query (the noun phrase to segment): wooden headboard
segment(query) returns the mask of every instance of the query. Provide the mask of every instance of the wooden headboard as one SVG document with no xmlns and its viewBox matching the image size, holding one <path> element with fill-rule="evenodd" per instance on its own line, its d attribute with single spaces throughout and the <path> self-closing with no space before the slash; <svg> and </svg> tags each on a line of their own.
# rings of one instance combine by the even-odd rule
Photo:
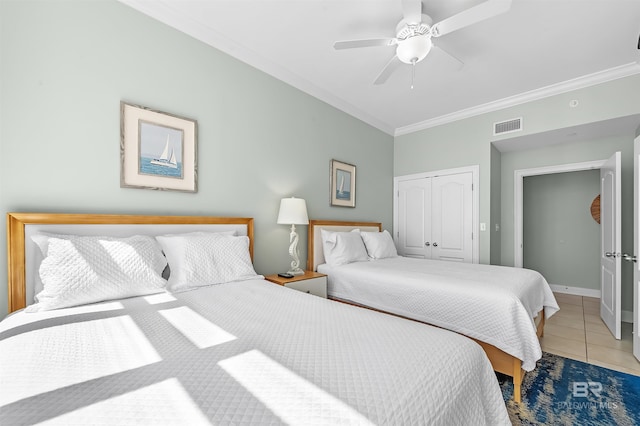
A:
<svg viewBox="0 0 640 426">
<path fill-rule="evenodd" d="M 354 229 L 359 229 L 366 232 L 382 232 L 382 224 L 378 222 L 339 221 L 329 220 L 309 220 L 308 235 L 307 270 L 316 271 L 318 265 L 325 263 L 322 244 L 321 233 L 322 228 L 328 231 L 341 232 L 348 232 Z"/>
<path fill-rule="evenodd" d="M 8 295 L 9 313 L 22 308 L 33 302 L 36 275 L 39 262 L 43 259 L 38 248 L 30 237 L 37 232 L 47 232 L 57 234 L 121 236 L 142 235 L 160 235 L 174 233 L 205 231 L 235 230 L 238 235 L 245 235 L 249 237 L 251 258 L 253 259 L 254 236 L 253 218 L 196 216 L 111 215 L 107 214 L 69 214 L 47 213 L 7 213 Z"/>
</svg>

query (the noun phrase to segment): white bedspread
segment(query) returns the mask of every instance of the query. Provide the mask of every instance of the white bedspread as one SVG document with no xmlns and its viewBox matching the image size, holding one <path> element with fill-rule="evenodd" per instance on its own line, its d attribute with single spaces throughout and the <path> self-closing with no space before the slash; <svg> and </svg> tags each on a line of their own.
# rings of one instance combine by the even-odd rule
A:
<svg viewBox="0 0 640 426">
<path fill-rule="evenodd" d="M 509 423 L 497 380 L 483 351 L 475 342 L 447 331 L 315 297 L 260 280 L 223 284 L 174 295 L 164 293 L 73 308 L 35 313 L 18 312 L 0 322 L 0 424 L 189 424 L 387 424 L 496 425 Z"/>
<path fill-rule="evenodd" d="M 411 318 L 461 333 L 492 345 L 523 361 L 522 368 L 527 371 L 532 371 L 543 354 L 536 334 L 535 317 L 544 307 L 546 319 L 552 316 L 559 308 L 549 285 L 540 273 L 528 269 L 399 257 L 365 262 L 357 262 L 335 267 L 320 265 L 317 270 L 328 275 L 328 296 L 340 299 Z"/>
</svg>

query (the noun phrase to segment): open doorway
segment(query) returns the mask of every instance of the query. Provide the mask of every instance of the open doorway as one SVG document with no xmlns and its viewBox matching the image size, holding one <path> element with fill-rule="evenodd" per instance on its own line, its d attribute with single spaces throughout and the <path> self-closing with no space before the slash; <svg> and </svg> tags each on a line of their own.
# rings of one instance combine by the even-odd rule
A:
<svg viewBox="0 0 640 426">
<path fill-rule="evenodd" d="M 596 194 L 603 188 L 598 185 L 600 169 L 607 170 L 605 161 L 599 162 L 580 163 L 535 169 L 517 170 L 515 174 L 516 232 L 515 257 L 521 266 L 537 269 L 547 277 L 561 305 L 561 311 L 549 320 L 550 327 L 545 338 L 541 339 L 543 350 L 607 366 L 611 368 L 640 375 L 640 364 L 633 358 L 632 347 L 632 321 L 631 312 L 627 312 L 623 317 L 621 341 L 614 338 L 600 318 L 599 301 L 593 295 L 600 296 L 599 292 L 555 280 L 563 280 L 562 275 L 554 275 L 553 266 L 564 268 L 581 268 L 581 265 L 573 264 L 567 256 L 583 257 L 588 255 L 587 245 L 595 245 L 600 249 L 603 237 L 591 236 L 592 243 L 585 242 L 585 247 L 569 248 L 564 253 L 561 246 L 567 242 L 569 230 L 561 228 L 574 225 L 566 223 L 569 219 L 550 214 L 540 222 L 538 217 L 528 218 L 549 228 L 555 227 L 550 222 L 557 220 L 564 223 L 547 232 L 528 230 L 527 215 L 544 215 L 548 213 L 545 209 L 554 209 L 548 204 L 539 209 L 534 204 L 540 201 L 541 194 L 528 194 L 527 190 L 536 190 L 536 185 L 548 188 L 557 185 L 553 190 L 559 194 L 549 196 L 553 205 L 553 199 L 563 195 L 561 187 L 574 178 L 592 179 L 592 194 Z M 547 265 L 557 262 L 549 269 L 537 262 L 535 253 L 532 259 L 528 257 L 527 247 L 534 239 L 540 237 L 534 233 L 548 234 L 553 241 L 543 241 L 541 245 L 556 245 L 549 248 L 552 253 Z M 583 216 L 590 220 L 589 194 L 582 197 Z M 599 255 L 590 261 L 599 267 Z M 600 276 L 596 271 L 594 279 L 599 280 Z M 595 176 L 588 177 L 589 172 L 596 173 Z M 557 209 L 563 204 L 557 201 Z M 569 210 L 569 214 L 577 214 Z M 569 186 L 565 190 L 572 190 Z"/>
<path fill-rule="evenodd" d="M 599 170 L 605 164 L 605 160 L 592 161 L 552 166 L 517 170 L 515 172 L 514 187 L 515 191 L 514 198 L 514 266 L 519 267 L 523 267 L 523 206 L 524 178 L 531 176 L 539 176 L 552 174 L 594 170 Z"/>
<path fill-rule="evenodd" d="M 527 176 L 523 180 L 523 267 L 541 272 L 555 291 L 596 298 L 600 298 L 600 257 L 601 233 L 599 220 L 600 171 L 595 169 L 569 172 Z M 591 206 L 597 201 L 597 216 L 593 218 Z"/>
</svg>

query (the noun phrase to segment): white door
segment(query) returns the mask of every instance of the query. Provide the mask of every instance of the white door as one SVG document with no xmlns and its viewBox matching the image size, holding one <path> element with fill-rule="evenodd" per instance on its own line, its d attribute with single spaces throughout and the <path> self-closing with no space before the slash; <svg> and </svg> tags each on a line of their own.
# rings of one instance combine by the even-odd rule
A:
<svg viewBox="0 0 640 426">
<path fill-rule="evenodd" d="M 635 357 L 640 361 L 640 262 L 637 261 L 637 255 L 640 254 L 640 197 L 639 193 L 640 189 L 640 136 L 634 140 L 634 247 L 634 252 L 632 256 L 626 256 L 625 259 L 633 262 L 633 331 L 633 352 Z"/>
<path fill-rule="evenodd" d="M 471 263 L 473 259 L 472 241 L 472 223 L 473 219 L 472 196 L 472 185 L 473 181 L 472 172 L 451 175 L 439 176 L 432 178 L 432 240 L 431 244 L 432 250 L 431 258 L 436 259 Z"/>
<path fill-rule="evenodd" d="M 473 262 L 473 172 L 462 172 L 437 176 L 398 180 L 397 223 L 397 246 L 399 254 L 403 256 L 466 262 Z"/>
<path fill-rule="evenodd" d="M 398 182 L 398 241 L 398 253 L 403 256 L 426 258 L 431 258 L 431 236 L 430 232 L 431 212 L 431 182 L 429 178 L 422 178 L 418 179 L 404 180 Z"/>
<path fill-rule="evenodd" d="M 600 313 L 601 317 L 616 339 L 621 339 L 621 208 L 621 152 L 616 152 L 601 168 L 600 174 L 601 186 L 601 292 Z"/>
</svg>

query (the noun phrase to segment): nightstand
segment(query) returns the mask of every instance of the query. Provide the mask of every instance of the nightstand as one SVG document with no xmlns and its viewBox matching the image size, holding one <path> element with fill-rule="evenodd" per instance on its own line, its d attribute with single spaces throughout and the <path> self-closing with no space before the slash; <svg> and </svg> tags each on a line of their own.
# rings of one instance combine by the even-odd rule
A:
<svg viewBox="0 0 640 426">
<path fill-rule="evenodd" d="M 304 275 L 300 275 L 289 278 L 285 278 L 281 277 L 276 274 L 265 276 L 265 279 L 276 284 L 282 285 L 289 288 L 322 297 L 327 299 L 327 279 L 325 274 L 309 271 L 305 271 Z"/>
</svg>

